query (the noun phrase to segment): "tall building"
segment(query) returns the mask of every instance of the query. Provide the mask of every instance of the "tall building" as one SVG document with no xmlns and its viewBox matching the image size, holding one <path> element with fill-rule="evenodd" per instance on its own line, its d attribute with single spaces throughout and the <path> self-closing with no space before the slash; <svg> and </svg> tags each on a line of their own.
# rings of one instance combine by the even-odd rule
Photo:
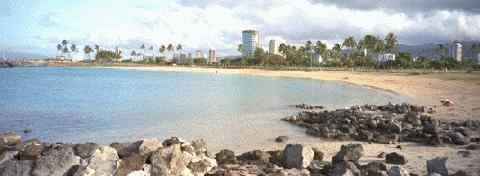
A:
<svg viewBox="0 0 480 176">
<path fill-rule="evenodd" d="M 449 53 L 450 57 L 453 57 L 456 61 L 461 62 L 463 57 L 463 46 L 460 42 L 456 41 L 449 47 Z"/>
<path fill-rule="evenodd" d="M 275 40 L 270 40 L 269 43 L 269 53 L 272 54 L 279 54 L 279 42 Z"/>
<path fill-rule="evenodd" d="M 217 63 L 216 52 L 214 49 L 210 49 L 208 52 L 208 63 Z"/>
<path fill-rule="evenodd" d="M 259 32 L 254 30 L 246 30 L 242 31 L 242 43 L 243 47 L 242 56 L 246 57 L 247 56 L 253 56 L 254 52 L 255 52 L 256 48 L 260 47 Z"/>
</svg>

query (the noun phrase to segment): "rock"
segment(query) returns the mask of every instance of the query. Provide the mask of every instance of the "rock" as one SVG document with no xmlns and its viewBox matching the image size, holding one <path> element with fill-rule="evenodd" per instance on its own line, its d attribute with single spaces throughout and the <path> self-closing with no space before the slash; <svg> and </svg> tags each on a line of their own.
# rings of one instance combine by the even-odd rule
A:
<svg viewBox="0 0 480 176">
<path fill-rule="evenodd" d="M 291 169 L 283 169 L 275 173 L 271 174 L 268 175 L 270 176 L 310 176 L 310 172 L 308 170 L 304 169 L 299 169 L 293 168 Z"/>
<path fill-rule="evenodd" d="M 0 164 L 0 176 L 31 176 L 32 166 L 33 168 L 34 162 L 35 161 L 29 160 L 20 160 L 10 159 Z"/>
<path fill-rule="evenodd" d="M 35 160 L 39 158 L 44 148 L 43 144 L 42 144 L 37 140 L 29 140 L 31 141 L 27 141 L 22 144 L 21 145 L 18 156 L 17 156 L 19 160 Z"/>
<path fill-rule="evenodd" d="M 326 162 L 317 160 L 313 160 L 310 164 L 308 168 L 309 172 L 315 175 L 324 174 L 324 175 L 328 174 L 332 166 L 331 165 L 329 162 Z"/>
<path fill-rule="evenodd" d="M 13 146 L 21 143 L 21 136 L 16 134 L 16 133 L 11 132 L 7 132 L 7 133 L 0 134 L 0 146 L 4 145 L 7 146 Z"/>
<path fill-rule="evenodd" d="M 284 152 L 284 163 L 286 168 L 296 168 L 298 169 L 307 168 L 310 164 L 314 157 L 314 152 L 311 147 L 306 146 L 299 144 L 289 144 L 285 147 Z"/>
<path fill-rule="evenodd" d="M 138 170 L 130 172 L 127 176 L 150 176 L 150 170 L 151 166 L 147 164 L 144 165 L 142 170 Z M 122 175 L 117 175 L 120 176 Z"/>
<path fill-rule="evenodd" d="M 471 144 L 467 146 L 466 149 L 469 150 L 479 150 L 480 148 L 480 144 Z"/>
<path fill-rule="evenodd" d="M 283 151 L 279 150 L 275 150 L 277 151 L 267 151 L 270 155 L 270 163 L 272 163 L 278 166 L 283 166 L 284 164 L 284 160 Z"/>
<path fill-rule="evenodd" d="M 58 145 L 54 144 L 46 148 L 42 155 L 39 159 L 35 161 L 34 167 L 32 171 L 32 176 L 43 176 L 47 175 L 52 176 L 62 176 L 66 173 L 73 167 L 80 164 L 80 157 L 75 155 L 72 147 L 68 145 Z"/>
<path fill-rule="evenodd" d="M 143 139 L 140 143 L 138 147 L 138 151 L 140 155 L 145 155 L 147 154 L 155 151 L 163 146 L 168 146 L 173 144 L 175 142 L 173 141 L 178 141 L 179 144 L 181 140 L 175 137 L 173 137 L 170 139 L 165 140 L 162 144 L 158 139 Z"/>
<path fill-rule="evenodd" d="M 441 99 L 440 102 L 441 102 L 443 106 L 453 106 L 454 105 L 453 101 L 452 101 L 448 99 Z"/>
<path fill-rule="evenodd" d="M 462 170 L 457 171 L 456 173 L 449 175 L 452 176 L 469 176 L 469 174 L 468 174 L 464 171 Z"/>
<path fill-rule="evenodd" d="M 191 171 L 187 167 L 192 158 L 182 153 L 180 144 L 176 143 L 178 144 L 173 144 L 165 145 L 166 147 L 158 150 L 152 153 L 151 158 L 152 165 L 151 170 L 151 175 L 159 176 L 182 175 L 192 175 Z"/>
<path fill-rule="evenodd" d="M 287 142 L 289 138 L 287 137 L 289 136 L 278 136 L 275 140 L 276 142 L 281 143 Z"/>
<path fill-rule="evenodd" d="M 374 162 L 371 162 L 361 168 L 362 175 L 371 176 L 387 176 L 387 167 L 384 163 L 376 161 L 372 161 Z"/>
<path fill-rule="evenodd" d="M 140 154 L 139 150 L 139 146 L 143 143 L 143 140 L 132 143 L 114 143 L 110 144 L 110 147 L 114 148 L 119 156 L 120 159 L 126 158 L 132 155 L 139 154 Z"/>
<path fill-rule="evenodd" d="M 447 159 L 446 157 L 440 158 L 436 157 L 438 158 L 431 159 L 433 160 L 429 160 L 425 163 L 427 163 L 427 171 L 429 175 L 435 173 L 439 174 L 442 176 L 448 176 L 448 170 L 446 166 Z"/>
<path fill-rule="evenodd" d="M 7 151 L 1 154 L 0 155 L 0 164 L 1 166 L 4 162 L 14 159 L 15 157 L 18 153 L 18 151 Z"/>
<path fill-rule="evenodd" d="M 394 152 L 392 153 L 390 153 L 386 155 L 386 163 L 391 164 L 396 164 L 403 165 L 407 163 L 407 159 L 402 155 L 398 153 Z"/>
<path fill-rule="evenodd" d="M 206 142 L 202 139 L 198 139 L 200 140 L 196 140 L 192 141 L 192 144 L 191 144 L 194 149 L 196 154 L 199 155 L 203 154 L 207 155 L 208 151 Z"/>
<path fill-rule="evenodd" d="M 359 159 L 363 156 L 364 152 L 363 146 L 360 144 L 350 144 L 346 145 L 342 145 L 341 147 L 341 150 L 334 156 L 332 160 L 333 164 L 343 161 L 350 161 L 356 163 L 357 163 Z"/>
<path fill-rule="evenodd" d="M 463 157 L 470 157 L 471 153 L 470 151 L 466 150 L 464 151 L 458 151 L 457 153 Z"/>
<path fill-rule="evenodd" d="M 449 135 L 448 135 L 454 144 L 459 145 L 465 145 L 470 143 L 470 139 L 469 138 L 464 136 L 462 133 L 458 132 L 451 132 L 453 133 L 449 133 Z"/>
<path fill-rule="evenodd" d="M 333 168 L 330 173 L 329 176 L 360 176 L 361 174 L 361 172 L 353 162 L 347 161 L 341 161 L 339 162 L 334 164 L 333 167 Z"/>
<path fill-rule="evenodd" d="M 91 157 L 99 147 L 99 145 L 94 143 L 86 143 L 84 144 L 76 144 L 73 149 L 74 149 L 75 154 L 83 159 L 87 159 Z"/>
<path fill-rule="evenodd" d="M 217 162 L 213 159 L 205 157 L 204 158 L 198 161 L 190 162 L 188 165 L 188 167 L 194 175 L 204 175 L 208 172 L 213 168 L 217 166 Z"/>
<path fill-rule="evenodd" d="M 388 176 L 410 176 L 409 172 L 403 168 L 399 166 L 392 166 L 388 171 Z"/>
<path fill-rule="evenodd" d="M 167 139 L 162 142 L 163 146 L 166 147 L 176 144 L 182 144 L 184 141 L 177 137 L 172 137 L 168 139 Z"/>
<path fill-rule="evenodd" d="M 382 144 L 394 144 L 398 142 L 399 140 L 399 136 L 396 134 L 377 134 L 379 135 L 375 135 L 374 140 L 376 142 Z"/>
<path fill-rule="evenodd" d="M 313 160 L 323 161 L 324 153 L 319 149 L 315 147 L 312 148 L 312 149 L 314 152 L 314 156 Z"/>
<path fill-rule="evenodd" d="M 386 153 L 384 152 L 382 152 L 378 154 L 377 157 L 378 158 L 385 158 Z"/>
<path fill-rule="evenodd" d="M 123 159 L 122 159 L 119 165 L 118 169 L 116 173 L 116 176 L 125 176 L 132 172 L 137 171 L 144 169 L 145 162 L 146 160 L 145 156 L 144 156 L 137 154 L 133 154 Z"/>
<path fill-rule="evenodd" d="M 96 149 L 92 156 L 87 160 L 89 162 L 85 165 L 81 166 L 75 174 L 75 175 L 84 176 L 97 176 L 114 175 L 119 166 L 120 162 L 119 157 L 115 149 L 109 146 L 101 146 L 97 149 Z"/>
<path fill-rule="evenodd" d="M 264 163 L 269 163 L 271 157 L 269 153 L 259 150 L 256 150 L 252 151 L 244 153 L 237 157 L 238 160 L 243 161 L 249 162 Z"/>
<path fill-rule="evenodd" d="M 230 150 L 224 149 L 215 155 L 215 158 L 217 162 L 219 165 L 228 164 L 236 164 L 237 162 L 234 152 Z"/>
</svg>

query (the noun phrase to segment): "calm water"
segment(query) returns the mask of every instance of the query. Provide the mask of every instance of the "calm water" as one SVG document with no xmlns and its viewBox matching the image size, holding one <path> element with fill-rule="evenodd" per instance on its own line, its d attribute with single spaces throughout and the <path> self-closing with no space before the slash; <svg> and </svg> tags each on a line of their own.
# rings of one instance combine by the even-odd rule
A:
<svg viewBox="0 0 480 176">
<path fill-rule="evenodd" d="M 397 103 L 409 100 L 404 97 L 381 91 L 341 83 L 310 80 L 232 75 L 223 75 L 200 73 L 157 72 L 78 68 L 15 68 L 13 69 L 0 69 L 0 132 L 13 131 L 20 133 L 25 129 L 32 129 L 32 133 L 23 136 L 27 138 L 38 138 L 44 141 L 55 142 L 82 142 L 91 141 L 105 144 L 116 141 L 131 141 L 141 138 L 180 136 L 187 139 L 204 138 L 215 147 L 241 148 L 253 143 L 261 145 L 269 143 L 277 135 L 304 136 L 303 131 L 278 120 L 294 112 L 288 105 L 303 103 L 319 104 L 334 108 L 340 108 L 355 104 L 383 104 L 389 102 Z"/>
</svg>

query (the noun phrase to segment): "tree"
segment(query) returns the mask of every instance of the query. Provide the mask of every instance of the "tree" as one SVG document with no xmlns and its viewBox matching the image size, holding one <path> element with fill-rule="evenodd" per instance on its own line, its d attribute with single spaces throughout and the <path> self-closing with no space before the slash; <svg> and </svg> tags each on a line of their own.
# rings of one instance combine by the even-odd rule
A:
<svg viewBox="0 0 480 176">
<path fill-rule="evenodd" d="M 356 48 L 357 44 L 353 36 L 349 36 L 351 37 L 347 37 L 344 41 L 342 45 L 345 48 L 352 49 Z"/>
<path fill-rule="evenodd" d="M 100 51 L 100 47 L 97 43 L 95 46 L 96 53 L 97 52 L 98 53 Z"/>
<path fill-rule="evenodd" d="M 167 49 L 168 52 L 173 52 L 174 50 L 173 44 L 168 44 Z M 173 58 L 173 57 L 172 56 L 172 58 Z"/>
<path fill-rule="evenodd" d="M 389 32 L 385 38 L 385 49 L 386 51 L 391 53 L 396 52 L 398 43 L 397 38 L 394 33 L 390 32 L 390 34 Z"/>
<path fill-rule="evenodd" d="M 261 48 L 257 48 L 254 53 L 255 64 L 260 65 L 265 65 L 266 62 L 267 64 L 267 55 L 263 49 Z"/>
<path fill-rule="evenodd" d="M 317 41 L 315 47 L 314 46 L 314 51 L 316 54 L 320 54 L 323 57 L 325 57 L 326 52 L 327 48 L 326 44 L 322 43 L 321 41 Z"/>
<path fill-rule="evenodd" d="M 94 51 L 93 50 L 89 45 L 85 45 L 83 50 L 86 55 L 88 56 L 88 60 L 91 60 L 91 56 L 90 53 Z"/>
<path fill-rule="evenodd" d="M 130 59 L 133 61 L 137 54 L 135 50 L 132 50 L 131 54 L 130 54 L 132 58 Z"/>
<path fill-rule="evenodd" d="M 377 40 L 374 46 L 374 51 L 377 53 L 383 54 L 385 50 L 386 46 L 385 48 L 385 44 L 383 40 Z"/>
<path fill-rule="evenodd" d="M 142 44 L 140 47 L 141 50 L 143 50 L 142 59 L 143 61 L 145 58 L 145 44 Z"/>
<path fill-rule="evenodd" d="M 441 59 L 442 58 L 446 57 L 447 54 L 445 54 L 449 51 L 448 50 L 446 47 L 445 48 L 443 44 L 438 44 L 437 52 L 439 53 Z"/>
<path fill-rule="evenodd" d="M 152 47 L 151 45 L 149 49 L 152 53 L 152 58 L 151 60 L 152 62 L 155 58 L 155 54 L 153 45 Z"/>
<path fill-rule="evenodd" d="M 164 53 L 166 49 L 165 45 L 161 45 L 160 49 L 159 47 L 159 51 L 163 56 L 163 52 Z"/>
<path fill-rule="evenodd" d="M 362 49 L 367 49 L 367 52 L 371 51 L 375 49 L 375 45 L 377 45 L 377 43 L 378 39 L 375 36 L 371 35 L 366 35 L 363 40 L 362 43 Z"/>
<path fill-rule="evenodd" d="M 176 48 L 178 50 L 176 51 L 181 51 L 183 48 L 184 47 L 180 44 L 178 44 Z"/>
<path fill-rule="evenodd" d="M 62 40 L 61 45 L 62 43 L 63 48 L 64 47 L 68 45 L 68 41 L 66 40 Z"/>
<path fill-rule="evenodd" d="M 57 44 L 57 55 L 58 57 L 59 53 L 61 53 L 63 48 L 61 44 Z"/>
<path fill-rule="evenodd" d="M 237 48 L 237 51 L 241 53 L 243 53 L 244 50 L 243 45 L 244 44 L 239 44 Z"/>
</svg>

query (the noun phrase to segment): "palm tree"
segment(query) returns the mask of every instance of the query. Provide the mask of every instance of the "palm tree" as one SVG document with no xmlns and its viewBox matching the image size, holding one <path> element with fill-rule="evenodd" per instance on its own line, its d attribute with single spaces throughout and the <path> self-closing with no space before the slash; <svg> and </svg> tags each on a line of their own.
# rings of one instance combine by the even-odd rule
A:
<svg viewBox="0 0 480 176">
<path fill-rule="evenodd" d="M 351 49 L 350 50 L 348 53 L 348 58 L 350 58 L 352 51 L 352 50 L 356 48 L 357 44 L 353 36 L 348 36 L 350 37 L 347 37 L 344 41 L 342 45 L 345 48 Z"/>
<path fill-rule="evenodd" d="M 243 48 L 244 50 L 243 45 L 244 44 L 239 44 L 237 48 L 237 51 L 241 53 L 243 53 Z"/>
<path fill-rule="evenodd" d="M 69 53 L 69 48 L 66 46 L 64 46 L 62 51 L 65 55 L 65 53 Z"/>
<path fill-rule="evenodd" d="M 174 48 L 172 44 L 168 44 L 167 49 L 168 52 L 173 52 L 174 50 Z M 172 57 L 173 59 L 173 56 Z"/>
<path fill-rule="evenodd" d="M 140 46 L 141 47 L 139 48 L 143 50 L 142 59 L 143 60 L 144 60 L 145 50 L 145 44 L 143 44 Z"/>
<path fill-rule="evenodd" d="M 91 59 L 90 53 L 94 51 L 93 50 L 89 45 L 85 45 L 84 49 L 83 50 L 86 55 L 88 55 L 88 60 L 92 60 Z"/>
<path fill-rule="evenodd" d="M 63 48 L 61 44 L 57 44 L 57 57 L 60 55 L 58 54 L 62 52 L 62 48 Z"/>
<path fill-rule="evenodd" d="M 374 50 L 378 40 L 377 37 L 376 37 L 372 35 L 366 35 L 363 40 L 363 43 L 362 44 L 364 49 L 367 49 L 367 53 L 370 50 Z"/>
<path fill-rule="evenodd" d="M 396 50 L 398 43 L 397 38 L 394 33 L 390 32 L 390 34 L 389 32 L 385 38 L 385 50 L 388 52 L 394 52 Z"/>
<path fill-rule="evenodd" d="M 287 53 L 287 45 L 283 43 L 282 42 L 279 46 L 279 49 L 278 49 L 280 53 L 282 53 L 285 57 Z"/>
<path fill-rule="evenodd" d="M 178 44 L 176 48 L 178 52 L 179 51 L 181 54 L 181 50 L 183 49 L 183 46 L 180 44 Z"/>
<path fill-rule="evenodd" d="M 153 46 L 150 46 L 149 50 L 151 51 L 152 55 L 151 61 L 153 61 L 155 59 L 155 55 L 154 48 Z"/>
<path fill-rule="evenodd" d="M 130 54 L 131 56 L 131 60 L 134 61 L 135 59 L 134 58 L 137 54 L 135 50 L 132 50 L 131 54 Z"/>
<path fill-rule="evenodd" d="M 68 41 L 66 40 L 62 40 L 61 45 L 62 43 L 63 48 L 64 47 L 68 44 Z"/>
<path fill-rule="evenodd" d="M 161 45 L 160 49 L 159 47 L 159 51 L 163 56 L 164 57 L 166 56 L 162 54 L 164 53 L 166 49 L 165 45 Z"/>
<path fill-rule="evenodd" d="M 386 48 L 386 46 L 383 40 L 377 40 L 374 47 L 374 51 L 377 53 L 383 54 Z"/>
</svg>

